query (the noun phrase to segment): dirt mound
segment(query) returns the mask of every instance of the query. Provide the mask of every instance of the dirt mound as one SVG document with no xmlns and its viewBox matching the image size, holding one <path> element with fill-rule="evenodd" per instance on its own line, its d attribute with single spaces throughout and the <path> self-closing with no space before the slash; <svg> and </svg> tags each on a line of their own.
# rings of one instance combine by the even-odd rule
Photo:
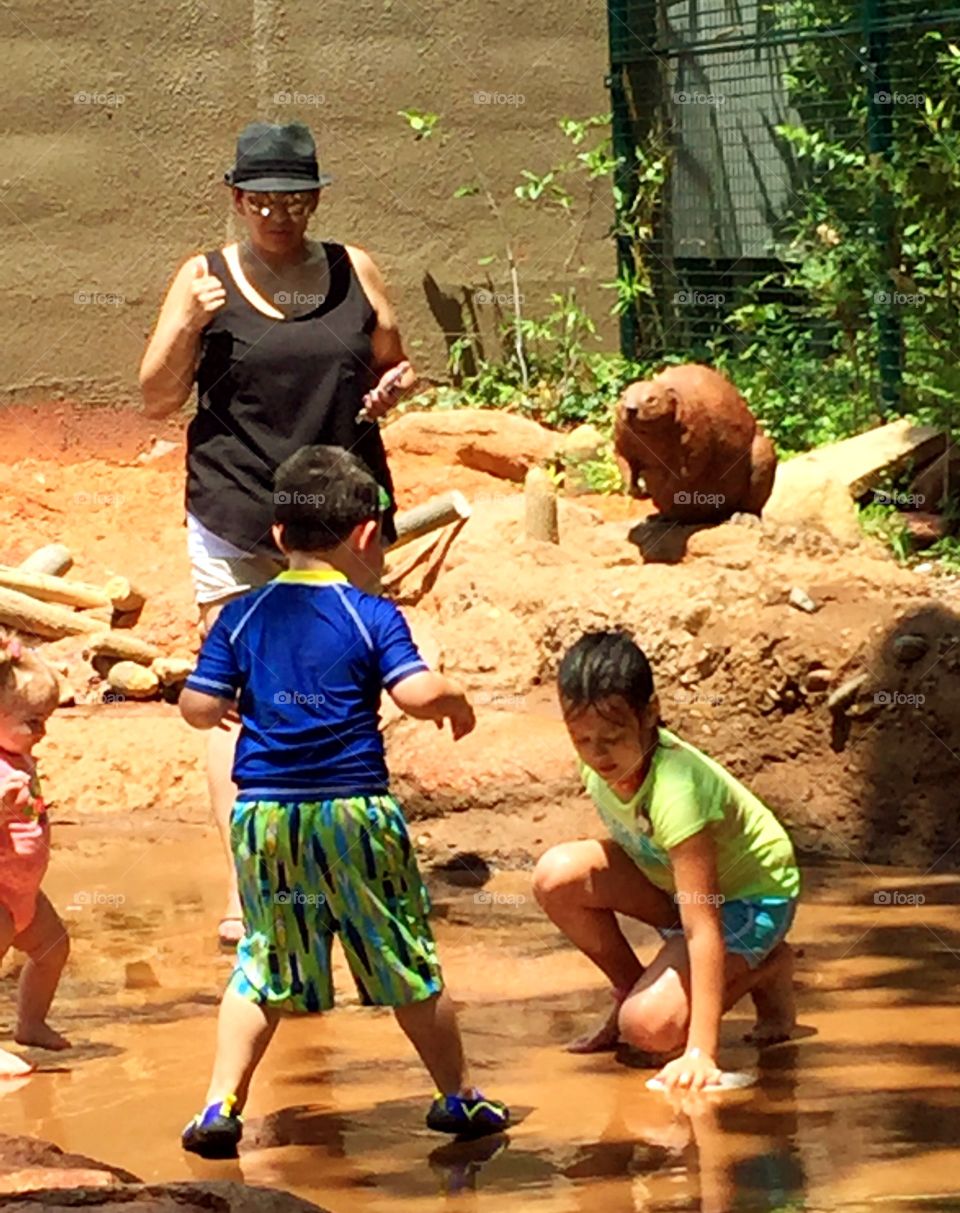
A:
<svg viewBox="0 0 960 1213">
<path fill-rule="evenodd" d="M 560 544 L 528 542 L 519 487 L 439 454 L 409 454 L 398 448 L 391 460 L 401 509 L 455 486 L 469 498 L 474 510 L 427 578 L 414 567 L 396 591 L 400 601 L 412 603 L 450 671 L 478 700 L 479 728 L 455 747 L 431 725 L 392 720 L 387 731 L 392 769 L 413 816 L 431 818 L 421 831 L 440 854 L 458 839 L 481 850 L 528 857 L 568 832 L 597 828 L 578 788 L 570 749 L 559 723 L 551 684 L 562 651 L 586 628 L 628 626 L 651 655 L 668 724 L 732 769 L 779 810 L 802 845 L 871 862 L 954 863 L 956 829 L 954 740 L 960 725 L 960 594 L 955 580 L 902 569 L 878 545 L 809 525 L 739 519 L 713 528 L 668 533 L 687 554 L 676 564 L 643 563 L 636 546 L 649 503 L 589 496 L 560 501 Z M 77 557 L 71 576 L 99 582 L 106 571 L 124 573 L 149 593 L 137 633 L 170 652 L 191 654 L 197 646 L 182 514 L 182 449 L 137 462 L 177 435 L 117 412 L 111 440 L 104 410 L 70 412 L 63 405 L 48 432 L 62 437 L 38 450 L 46 413 L 19 408 L 0 413 L 6 463 L 0 469 L 6 521 L 0 560 L 13 564 L 41 543 L 64 541 Z M 40 758 L 58 817 L 117 812 L 170 822 L 207 820 L 202 738 L 183 725 L 173 707 L 122 704 L 57 712 Z"/>
</svg>

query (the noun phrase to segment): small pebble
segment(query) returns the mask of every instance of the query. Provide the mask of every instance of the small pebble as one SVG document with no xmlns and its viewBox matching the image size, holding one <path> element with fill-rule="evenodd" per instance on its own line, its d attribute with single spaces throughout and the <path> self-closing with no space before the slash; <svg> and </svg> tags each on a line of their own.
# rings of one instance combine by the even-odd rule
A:
<svg viewBox="0 0 960 1213">
<path fill-rule="evenodd" d="M 789 604 L 807 613 L 813 613 L 818 609 L 817 605 L 809 595 L 805 591 L 795 586 L 790 589 L 788 600 Z"/>
</svg>

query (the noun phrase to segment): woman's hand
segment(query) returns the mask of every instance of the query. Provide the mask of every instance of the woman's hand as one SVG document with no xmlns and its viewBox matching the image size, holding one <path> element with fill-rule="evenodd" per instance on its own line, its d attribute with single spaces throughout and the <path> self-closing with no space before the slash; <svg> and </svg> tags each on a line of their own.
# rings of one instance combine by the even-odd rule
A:
<svg viewBox="0 0 960 1213">
<path fill-rule="evenodd" d="M 374 388 L 363 399 L 362 419 L 373 421 L 383 416 L 397 403 L 404 392 L 402 381 L 412 369 L 409 361 L 402 361 L 384 374 Z"/>
<path fill-rule="evenodd" d="M 689 1050 L 681 1057 L 666 1064 L 656 1076 L 668 1092 L 680 1090 L 699 1091 L 710 1085 L 720 1082 L 721 1073 L 714 1059 L 695 1048 Z"/>
<path fill-rule="evenodd" d="M 201 257 L 195 262 L 194 275 L 189 284 L 189 292 L 186 303 L 186 312 L 185 321 L 186 327 L 195 332 L 200 332 L 209 324 L 215 313 L 223 307 L 226 301 L 226 291 L 221 280 L 209 273 L 205 258 Z"/>
</svg>

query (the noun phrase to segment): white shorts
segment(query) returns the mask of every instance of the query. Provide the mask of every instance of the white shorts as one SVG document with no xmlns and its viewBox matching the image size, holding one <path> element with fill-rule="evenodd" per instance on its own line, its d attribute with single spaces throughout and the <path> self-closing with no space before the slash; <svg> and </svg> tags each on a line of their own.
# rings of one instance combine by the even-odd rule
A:
<svg viewBox="0 0 960 1213">
<path fill-rule="evenodd" d="M 188 548 L 196 603 L 201 606 L 225 602 L 267 583 L 286 567 L 286 561 L 278 554 L 277 558 L 246 552 L 209 531 L 193 515 L 187 514 Z"/>
</svg>

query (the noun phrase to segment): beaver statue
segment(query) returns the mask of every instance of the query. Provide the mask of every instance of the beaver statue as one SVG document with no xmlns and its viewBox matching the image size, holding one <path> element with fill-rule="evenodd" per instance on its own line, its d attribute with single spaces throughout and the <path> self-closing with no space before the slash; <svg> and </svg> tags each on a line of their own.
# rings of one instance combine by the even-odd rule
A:
<svg viewBox="0 0 960 1213">
<path fill-rule="evenodd" d="M 617 406 L 614 435 L 615 455 L 631 494 L 638 495 L 640 478 L 662 518 L 684 522 L 719 522 L 738 512 L 759 515 L 772 490 L 777 460 L 775 450 L 735 386 L 719 372 L 700 364 L 691 363 L 669 367 L 650 379 L 628 385 Z"/>
</svg>

